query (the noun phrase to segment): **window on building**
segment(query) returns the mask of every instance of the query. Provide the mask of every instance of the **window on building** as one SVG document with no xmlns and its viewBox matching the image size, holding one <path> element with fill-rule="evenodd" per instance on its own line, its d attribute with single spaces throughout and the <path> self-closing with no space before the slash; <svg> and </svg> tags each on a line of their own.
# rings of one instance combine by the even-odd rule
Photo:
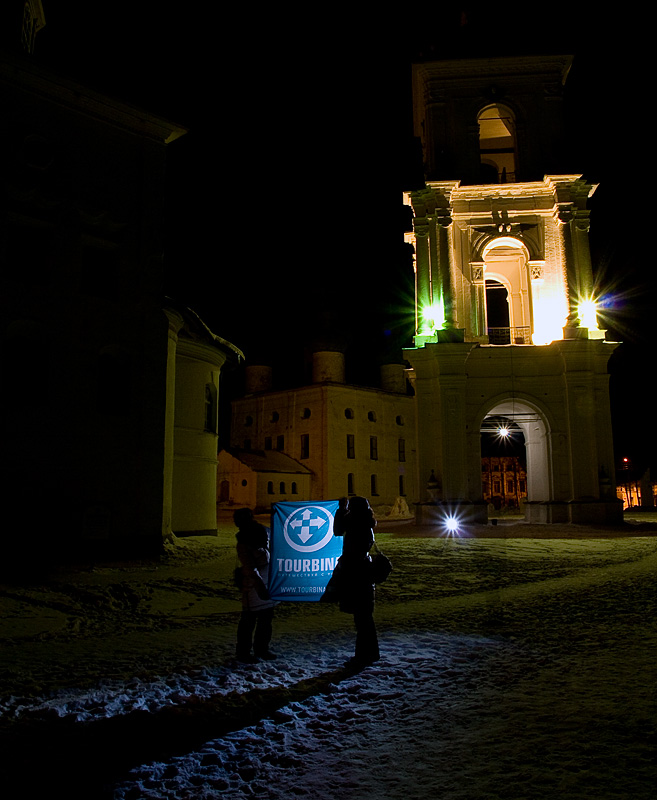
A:
<svg viewBox="0 0 657 800">
<path fill-rule="evenodd" d="M 377 418 L 376 413 L 373 411 L 369 411 L 367 417 L 368 415 L 368 420 L 372 422 L 376 422 Z"/>
<path fill-rule="evenodd" d="M 406 454 L 405 439 L 401 438 L 398 441 L 398 458 L 399 462 L 406 462 Z"/>
<path fill-rule="evenodd" d="M 244 441 L 243 446 L 245 450 L 251 450 L 251 443 L 252 445 L 251 439 L 247 438 L 248 439 L 244 439 Z"/>
<path fill-rule="evenodd" d="M 274 411 L 271 415 L 270 421 L 273 423 L 278 422 L 280 417 L 278 412 Z"/>
<path fill-rule="evenodd" d="M 355 436 L 352 434 L 347 434 L 347 459 L 355 459 Z"/>
<path fill-rule="evenodd" d="M 277 437 L 276 444 L 276 448 L 279 452 L 284 450 L 284 435 L 280 435 L 278 436 Z"/>
<path fill-rule="evenodd" d="M 512 480 L 508 480 L 507 483 L 507 493 L 513 493 L 514 491 L 514 485 Z"/>
<path fill-rule="evenodd" d="M 292 482 L 291 487 L 291 493 L 295 495 L 298 494 L 298 489 L 297 484 L 296 482 Z"/>
<path fill-rule="evenodd" d="M 217 399 L 217 391 L 215 385 L 210 383 L 205 385 L 205 402 L 204 425 L 204 430 L 208 432 L 217 433 L 217 412 L 218 408 Z"/>
<path fill-rule="evenodd" d="M 274 493 L 274 486 L 272 481 L 269 481 L 267 485 L 267 492 L 268 494 L 273 495 Z"/>
<path fill-rule="evenodd" d="M 353 473 L 348 473 L 347 478 L 347 495 L 355 495 L 355 477 Z"/>
<path fill-rule="evenodd" d="M 267 450 L 271 450 L 272 448 L 272 437 L 270 436 L 266 436 L 264 442 L 264 449 Z"/>
<path fill-rule="evenodd" d="M 286 486 L 285 482 L 280 482 L 279 487 L 279 493 L 282 495 L 286 494 Z"/>
<path fill-rule="evenodd" d="M 370 460 L 378 460 L 378 440 L 376 436 L 370 436 Z"/>
<path fill-rule="evenodd" d="M 300 440 L 300 457 L 303 459 L 309 458 L 309 434 L 302 434 Z"/>
<path fill-rule="evenodd" d="M 349 408 L 346 408 L 344 414 L 345 412 L 345 417 L 348 419 L 354 419 L 354 413 L 353 409 Z"/>
<path fill-rule="evenodd" d="M 405 482 L 405 476 L 400 474 L 399 479 L 399 495 L 403 497 L 404 496 L 406 495 Z"/>
<path fill-rule="evenodd" d="M 377 496 L 378 494 L 378 482 L 377 475 L 373 474 L 372 473 L 370 481 L 371 485 L 371 496 Z"/>
<path fill-rule="evenodd" d="M 405 423 L 404 417 L 402 415 L 398 415 L 396 418 L 396 424 L 400 426 L 403 426 Z"/>
<path fill-rule="evenodd" d="M 301 413 L 301 417 L 302 419 L 306 419 L 310 418 L 311 414 L 311 409 L 307 407 L 303 409 Z"/>
</svg>

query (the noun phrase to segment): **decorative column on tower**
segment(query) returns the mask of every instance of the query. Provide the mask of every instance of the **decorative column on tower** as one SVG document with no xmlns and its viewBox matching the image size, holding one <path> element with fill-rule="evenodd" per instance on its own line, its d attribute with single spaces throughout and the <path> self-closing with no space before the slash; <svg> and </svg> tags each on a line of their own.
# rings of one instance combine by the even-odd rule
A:
<svg viewBox="0 0 657 800">
<path fill-rule="evenodd" d="M 570 224 L 572 217 L 570 204 L 559 204 L 555 217 L 561 241 L 563 255 L 562 266 L 564 273 L 564 283 L 566 287 L 568 307 L 568 315 L 564 331 L 564 338 L 574 338 L 578 335 L 576 330 L 579 326 L 577 311 L 577 305 L 575 297 L 574 274 L 572 251 L 572 241 Z"/>
<path fill-rule="evenodd" d="M 604 338 L 604 332 L 599 330 L 596 319 L 592 267 L 588 234 L 590 225 L 590 212 L 586 207 L 586 202 L 597 186 L 586 183 L 578 178 L 568 184 L 562 183 L 557 189 L 557 207 L 556 218 L 559 225 L 564 255 L 569 310 L 567 323 L 564 329 L 564 338 Z"/>
<path fill-rule="evenodd" d="M 456 318 L 454 290 L 451 272 L 450 251 L 448 229 L 452 223 L 452 219 L 449 213 L 449 209 L 442 209 L 436 212 L 435 221 L 437 262 L 438 266 L 437 275 L 434 280 L 437 285 L 438 292 L 434 291 L 434 297 L 441 297 L 444 311 L 444 329 L 452 329 L 456 327 Z"/>
<path fill-rule="evenodd" d="M 416 274 L 416 334 L 420 336 L 431 335 L 432 332 L 428 326 L 424 316 L 425 310 L 431 306 L 431 267 L 429 251 L 429 224 L 426 218 L 420 219 L 414 218 Z"/>
<path fill-rule="evenodd" d="M 485 264 L 482 260 L 475 262 L 470 262 L 471 280 L 471 322 L 474 335 L 478 337 L 487 337 L 486 301 L 485 288 Z"/>
</svg>

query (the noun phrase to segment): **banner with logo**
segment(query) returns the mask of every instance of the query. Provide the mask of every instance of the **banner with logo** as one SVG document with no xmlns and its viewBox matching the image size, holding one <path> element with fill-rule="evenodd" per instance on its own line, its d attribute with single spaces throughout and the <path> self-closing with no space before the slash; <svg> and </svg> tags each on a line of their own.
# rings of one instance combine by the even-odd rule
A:
<svg viewBox="0 0 657 800">
<path fill-rule="evenodd" d="M 338 501 L 317 502 L 281 502 L 272 504 L 271 549 L 269 591 L 272 599 L 279 601 L 319 601 L 325 589 L 336 563 L 342 552 L 342 538 L 333 535 L 333 519 L 338 507 Z"/>
</svg>

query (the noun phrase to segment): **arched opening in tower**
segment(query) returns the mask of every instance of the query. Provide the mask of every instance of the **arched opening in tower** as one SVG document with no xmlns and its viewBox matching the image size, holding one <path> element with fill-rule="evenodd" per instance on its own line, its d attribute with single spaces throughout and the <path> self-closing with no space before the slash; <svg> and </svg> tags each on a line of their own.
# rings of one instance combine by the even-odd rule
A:
<svg viewBox="0 0 657 800">
<path fill-rule="evenodd" d="M 519 510 L 527 497 L 527 465 L 524 432 L 511 418 L 501 415 L 494 415 L 486 418 L 481 427 L 481 466 L 483 499 L 497 512 Z"/>
<path fill-rule="evenodd" d="M 493 104 L 483 109 L 478 115 L 481 168 L 481 180 L 485 183 L 511 183 L 516 181 L 516 167 L 517 153 L 514 115 L 508 107 L 500 104 Z"/>
<path fill-rule="evenodd" d="M 553 500 L 552 454 L 550 427 L 547 417 L 536 405 L 528 399 L 510 396 L 488 409 L 480 425 L 482 494 L 487 501 L 490 496 L 493 506 L 508 507 L 505 497 L 516 499 L 521 508 L 524 500 L 533 504 Z M 514 493 L 510 492 L 510 482 L 515 476 L 509 475 L 504 485 L 500 482 L 505 468 L 510 474 L 514 471 L 518 481 L 513 485 Z M 499 493 L 495 492 L 496 486 L 494 482 L 499 474 L 500 478 Z M 515 459 L 512 461 L 498 461 L 505 458 Z M 494 496 L 499 496 L 502 500 L 494 500 Z"/>
<path fill-rule="evenodd" d="M 528 268 L 528 253 L 521 241 L 513 237 L 499 237 L 491 242 L 490 246 L 484 249 L 485 275 L 485 290 L 487 329 L 490 344 L 531 344 L 531 293 Z"/>
</svg>

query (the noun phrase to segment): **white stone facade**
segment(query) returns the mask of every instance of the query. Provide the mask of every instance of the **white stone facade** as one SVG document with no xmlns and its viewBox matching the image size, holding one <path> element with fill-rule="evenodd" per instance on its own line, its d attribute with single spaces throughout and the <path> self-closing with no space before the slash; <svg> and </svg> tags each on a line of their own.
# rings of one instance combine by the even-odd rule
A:
<svg viewBox="0 0 657 800">
<path fill-rule="evenodd" d="M 613 485 L 614 470 L 607 365 L 615 344 L 605 342 L 596 318 L 593 273 L 588 242 L 589 213 L 586 202 L 596 189 L 579 174 L 561 174 L 552 167 L 558 166 L 563 140 L 559 106 L 561 85 L 568 73 L 569 57 L 490 59 L 422 64 L 414 71 L 415 130 L 423 145 L 427 180 L 424 186 L 404 195 L 414 214 L 413 229 L 406 239 L 414 248 L 416 284 L 416 346 L 404 352 L 413 368 L 418 430 L 418 475 L 435 474 L 439 504 L 462 508 L 479 521 L 487 519 L 481 488 L 481 430 L 485 419 L 503 416 L 523 431 L 527 456 L 528 518 L 538 521 L 607 522 L 619 520 L 620 510 Z M 423 522 L 438 515 L 435 509 L 418 507 Z"/>
</svg>

